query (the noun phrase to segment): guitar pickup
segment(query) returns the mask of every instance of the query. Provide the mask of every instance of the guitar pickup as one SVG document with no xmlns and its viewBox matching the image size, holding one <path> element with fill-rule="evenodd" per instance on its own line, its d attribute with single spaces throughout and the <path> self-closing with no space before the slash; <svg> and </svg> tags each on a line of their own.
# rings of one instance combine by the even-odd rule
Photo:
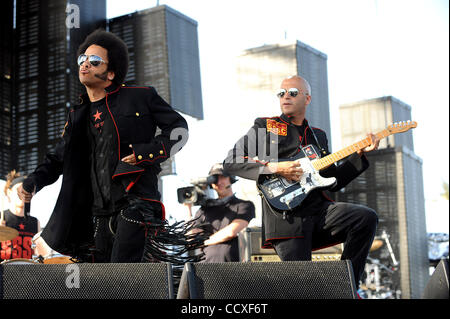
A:
<svg viewBox="0 0 450 319">
<path fill-rule="evenodd" d="M 268 198 L 273 198 L 281 195 L 285 192 L 285 188 L 280 180 L 276 179 L 272 180 L 274 181 L 267 182 L 261 185 L 261 186 L 264 190 L 264 192 L 270 197 Z"/>
</svg>

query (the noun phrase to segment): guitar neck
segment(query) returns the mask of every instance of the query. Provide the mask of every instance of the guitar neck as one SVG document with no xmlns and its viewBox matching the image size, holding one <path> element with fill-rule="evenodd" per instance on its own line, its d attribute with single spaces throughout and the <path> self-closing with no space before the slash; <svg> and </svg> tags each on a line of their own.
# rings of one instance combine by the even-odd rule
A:
<svg viewBox="0 0 450 319">
<path fill-rule="evenodd" d="M 344 158 L 370 145 L 372 140 L 368 137 L 364 139 L 345 148 L 341 150 L 326 156 L 311 163 L 317 171 L 327 167 Z M 375 134 L 380 140 L 392 134 L 386 129 L 382 131 Z"/>
</svg>

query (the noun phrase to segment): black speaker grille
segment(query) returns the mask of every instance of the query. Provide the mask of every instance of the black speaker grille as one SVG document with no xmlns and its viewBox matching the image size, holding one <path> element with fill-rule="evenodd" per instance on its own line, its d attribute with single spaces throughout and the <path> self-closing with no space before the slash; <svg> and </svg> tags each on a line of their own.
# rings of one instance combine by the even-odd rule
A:
<svg viewBox="0 0 450 319">
<path fill-rule="evenodd" d="M 209 299 L 237 299 L 241 298 L 260 299 L 352 299 L 356 298 L 356 293 L 351 264 L 347 261 L 330 261 L 324 262 L 297 261 L 291 262 L 241 263 L 218 263 L 190 264 L 192 271 L 188 275 L 190 298 Z"/>
<path fill-rule="evenodd" d="M 1 265 L 3 274 L 3 299 L 10 299 L 168 299 L 173 298 L 173 290 L 170 269 L 167 264 L 147 263 L 137 264 L 125 263 L 117 264 L 10 264 Z"/>
</svg>

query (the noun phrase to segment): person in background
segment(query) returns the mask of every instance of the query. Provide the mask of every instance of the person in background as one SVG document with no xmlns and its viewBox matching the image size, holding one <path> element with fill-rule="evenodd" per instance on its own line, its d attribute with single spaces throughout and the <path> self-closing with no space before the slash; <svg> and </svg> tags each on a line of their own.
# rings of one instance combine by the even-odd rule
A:
<svg viewBox="0 0 450 319">
<path fill-rule="evenodd" d="M 32 259 L 33 256 L 32 241 L 33 236 L 40 231 L 40 224 L 37 218 L 30 216 L 25 217 L 25 203 L 18 197 L 17 190 L 22 184 L 25 177 L 21 176 L 16 170 L 11 170 L 6 177 L 6 182 L 3 190 L 3 194 L 9 208 L 2 212 L 1 225 L 15 229 L 18 231 L 18 236 L 10 240 L 0 242 L 0 262 L 13 259 Z"/>
<path fill-rule="evenodd" d="M 222 164 L 215 164 L 209 172 L 209 176 L 214 176 L 215 180 L 211 185 L 218 195 L 218 199 L 214 201 L 208 201 L 208 204 L 201 207 L 196 213 L 194 217 L 195 223 L 202 226 L 205 231 L 211 235 L 204 243 L 203 253 L 205 254 L 204 259 L 200 262 L 233 262 L 240 261 L 238 235 L 241 231 L 247 227 L 249 223 L 255 216 L 255 206 L 251 201 L 247 201 L 237 198 L 233 192 L 232 185 L 236 180 L 236 178 L 224 172 Z M 192 217 L 191 209 L 191 205 L 188 205 L 189 213 Z M 197 231 L 194 228 L 193 232 Z"/>
</svg>

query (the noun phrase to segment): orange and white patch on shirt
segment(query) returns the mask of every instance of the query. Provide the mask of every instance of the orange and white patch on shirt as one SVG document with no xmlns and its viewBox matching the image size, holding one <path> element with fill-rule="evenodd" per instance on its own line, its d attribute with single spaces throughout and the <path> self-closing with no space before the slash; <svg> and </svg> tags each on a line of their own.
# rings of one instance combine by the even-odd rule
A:
<svg viewBox="0 0 450 319">
<path fill-rule="evenodd" d="M 267 131 L 282 136 L 287 136 L 287 124 L 277 122 L 277 121 L 269 119 L 267 119 L 266 122 Z"/>
</svg>

